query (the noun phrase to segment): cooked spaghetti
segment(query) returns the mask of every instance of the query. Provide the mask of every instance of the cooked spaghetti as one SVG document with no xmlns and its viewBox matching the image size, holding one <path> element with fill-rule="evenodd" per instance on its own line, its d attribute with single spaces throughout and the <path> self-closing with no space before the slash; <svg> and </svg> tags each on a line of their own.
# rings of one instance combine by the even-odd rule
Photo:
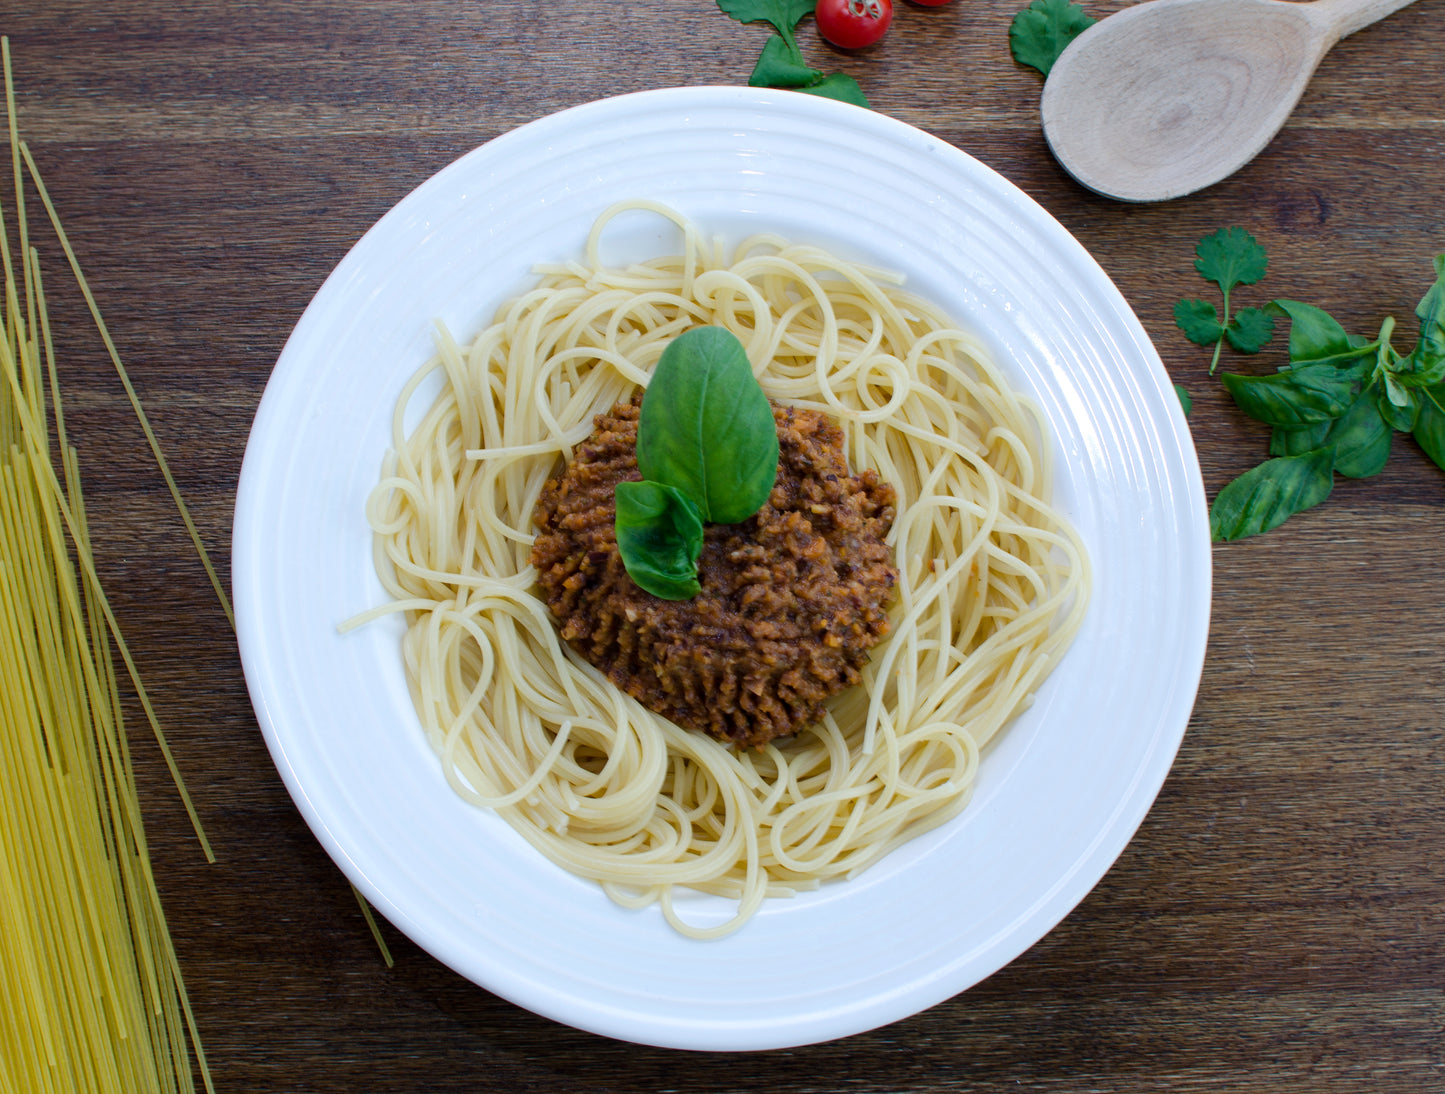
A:
<svg viewBox="0 0 1445 1094">
<path fill-rule="evenodd" d="M 769 897 L 858 873 L 897 845 L 957 815 L 968 800 L 982 749 L 1027 703 L 1079 627 L 1087 602 L 1088 560 L 1067 522 L 1050 506 L 1049 460 L 1037 414 L 1007 384 L 981 343 L 884 274 L 769 235 L 747 239 L 730 252 L 665 207 L 638 201 L 609 209 L 592 229 L 583 261 L 538 268 L 538 285 L 501 307 L 493 323 L 465 349 L 439 328 L 439 352 L 405 385 L 393 419 L 393 446 L 368 506 L 376 568 L 393 601 L 352 623 L 389 611 L 406 612 L 405 665 L 420 720 L 453 788 L 471 803 L 495 810 L 554 863 L 599 882 L 616 902 L 638 907 L 656 902 L 675 929 L 696 937 L 718 937 L 739 927 Z M 539 595 L 530 556 L 538 495 L 593 429 L 593 418 L 643 388 L 664 347 L 680 332 L 701 324 L 724 326 L 739 337 L 766 394 L 778 403 L 822 411 L 839 423 L 853 472 L 874 471 L 897 492 L 897 514 L 887 540 L 899 578 L 889 634 L 862 669 L 862 682 L 830 699 L 819 722 L 757 750 L 736 749 L 653 714 L 566 646 Z M 603 229 L 619 211 L 641 208 L 669 217 L 684 233 L 682 254 L 610 269 L 599 254 Z M 686 922 L 674 898 L 680 888 L 720 895 L 737 902 L 729 920 L 705 927 Z M 442 390 L 415 429 L 403 428 L 404 410 L 425 378 L 441 372 Z"/>
</svg>

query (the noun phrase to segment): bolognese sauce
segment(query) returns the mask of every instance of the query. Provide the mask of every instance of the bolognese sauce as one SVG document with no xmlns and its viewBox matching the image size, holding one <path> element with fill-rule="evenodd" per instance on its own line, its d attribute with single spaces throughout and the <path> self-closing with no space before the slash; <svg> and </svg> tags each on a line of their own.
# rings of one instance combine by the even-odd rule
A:
<svg viewBox="0 0 1445 1094">
<path fill-rule="evenodd" d="M 756 748 L 820 720 L 827 698 L 858 682 L 870 651 L 889 631 L 887 608 L 898 578 L 884 539 L 894 519 L 895 490 L 873 471 L 848 472 L 842 431 L 828 416 L 815 410 L 773 405 L 780 446 L 779 472 L 769 499 L 753 517 L 736 524 L 706 525 L 698 567 L 699 595 L 683 602 L 660 599 L 636 586 L 627 573 L 616 544 L 614 490 L 619 481 L 641 479 L 635 454 L 640 397 L 595 417 L 593 432 L 564 470 L 545 485 L 533 514 L 538 533 L 531 555 L 546 602 L 570 646 L 641 704 L 682 726 L 739 746 Z"/>
</svg>

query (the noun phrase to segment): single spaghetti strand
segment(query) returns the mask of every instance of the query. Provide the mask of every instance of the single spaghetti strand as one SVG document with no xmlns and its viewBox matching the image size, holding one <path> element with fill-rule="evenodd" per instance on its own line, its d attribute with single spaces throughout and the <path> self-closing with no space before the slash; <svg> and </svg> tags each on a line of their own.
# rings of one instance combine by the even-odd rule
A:
<svg viewBox="0 0 1445 1094">
<path fill-rule="evenodd" d="M 85 300 L 175 504 L 223 610 L 233 630 L 235 626 L 234 612 L 212 561 L 161 449 L 157 438 L 114 343 L 35 162 L 26 143 L 22 141 L 20 147 L 29 175 L 37 190 Z"/>
</svg>

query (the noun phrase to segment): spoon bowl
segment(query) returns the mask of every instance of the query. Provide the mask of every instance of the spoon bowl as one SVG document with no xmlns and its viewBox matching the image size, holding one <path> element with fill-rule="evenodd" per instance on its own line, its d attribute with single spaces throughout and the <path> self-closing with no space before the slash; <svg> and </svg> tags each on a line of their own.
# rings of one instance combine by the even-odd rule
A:
<svg viewBox="0 0 1445 1094">
<path fill-rule="evenodd" d="M 1064 50 L 1049 72 L 1041 99 L 1042 128 L 1053 155 L 1081 184 L 1103 195 L 1127 201 L 1160 201 L 1188 194 L 1220 181 L 1253 159 L 1283 126 L 1323 57 L 1337 40 L 1407 5 L 1413 0 L 1150 0 L 1119 12 L 1088 28 Z"/>
</svg>

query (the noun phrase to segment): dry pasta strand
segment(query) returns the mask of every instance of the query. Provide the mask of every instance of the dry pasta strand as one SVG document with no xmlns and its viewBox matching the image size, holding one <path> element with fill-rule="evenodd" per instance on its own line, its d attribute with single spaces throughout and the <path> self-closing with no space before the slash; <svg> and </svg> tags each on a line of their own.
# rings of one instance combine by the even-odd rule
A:
<svg viewBox="0 0 1445 1094">
<path fill-rule="evenodd" d="M 68 442 L 38 256 L 26 233 L 21 161 L 8 42 L 1 38 L 19 240 L 14 250 L 0 209 L 0 262 L 5 270 L 0 343 L 0 939 L 0 1089 L 31 1092 L 194 1090 L 197 1072 L 208 1091 L 212 1082 L 152 873 L 128 745 L 114 655 L 124 662 L 209 859 L 208 844 L 96 574 L 75 449 Z"/>
</svg>

